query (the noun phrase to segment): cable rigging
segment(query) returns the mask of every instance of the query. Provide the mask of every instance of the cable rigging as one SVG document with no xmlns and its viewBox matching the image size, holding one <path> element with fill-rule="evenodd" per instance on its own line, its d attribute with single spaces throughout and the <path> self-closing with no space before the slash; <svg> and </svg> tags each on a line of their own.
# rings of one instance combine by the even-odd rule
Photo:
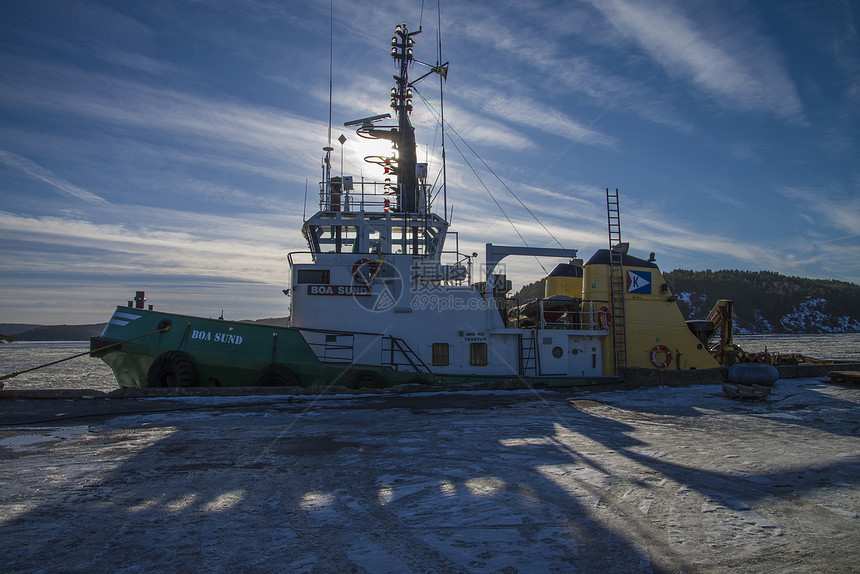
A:
<svg viewBox="0 0 860 574">
<path fill-rule="evenodd" d="M 412 86 L 433 116 L 436 121 L 444 124 L 482 164 L 501 184 L 554 241 L 562 248 L 565 248 L 561 243 L 526 204 L 512 190 L 464 138 L 459 132 L 441 118 L 438 112 L 417 87 Z M 529 245 L 501 205 L 494 196 L 456 142 L 452 140 L 456 149 L 472 172 L 518 236 L 525 246 Z M 536 258 L 542 269 L 547 271 L 543 264 Z"/>
</svg>

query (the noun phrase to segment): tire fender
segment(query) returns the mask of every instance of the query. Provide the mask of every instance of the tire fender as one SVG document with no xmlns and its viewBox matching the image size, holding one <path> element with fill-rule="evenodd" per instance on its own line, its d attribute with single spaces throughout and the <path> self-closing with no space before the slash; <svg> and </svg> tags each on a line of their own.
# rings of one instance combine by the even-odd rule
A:
<svg viewBox="0 0 860 574">
<path fill-rule="evenodd" d="M 146 376 L 147 387 L 161 388 L 166 387 L 198 387 L 198 378 L 196 369 L 188 356 L 180 350 L 165 351 L 155 359 L 149 369 Z"/>
<path fill-rule="evenodd" d="M 368 388 L 383 388 L 385 385 L 385 379 L 379 372 L 368 370 L 361 370 L 352 374 L 347 385 L 349 389 Z"/>
<path fill-rule="evenodd" d="M 271 363 L 256 373 L 251 383 L 252 386 L 301 386 L 300 379 L 291 369 L 284 365 L 276 363 Z"/>
</svg>

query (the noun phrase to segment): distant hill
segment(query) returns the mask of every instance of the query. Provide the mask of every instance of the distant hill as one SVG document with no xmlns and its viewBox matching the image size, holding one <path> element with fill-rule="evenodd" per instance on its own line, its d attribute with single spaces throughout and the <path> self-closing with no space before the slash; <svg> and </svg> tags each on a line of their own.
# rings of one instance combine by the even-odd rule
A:
<svg viewBox="0 0 860 574">
<path fill-rule="evenodd" d="M 812 279 L 787 276 L 772 272 L 752 272 L 732 270 L 707 271 L 675 270 L 663 274 L 672 292 L 679 297 L 678 306 L 687 319 L 705 318 L 718 299 L 734 300 L 736 333 L 833 333 L 860 332 L 860 286 L 845 281 Z M 524 286 L 515 296 L 522 300 L 544 296 L 544 279 Z"/>
<path fill-rule="evenodd" d="M 0 323 L 0 333 L 5 335 L 14 336 L 19 333 L 37 328 L 44 325 L 32 324 L 8 323 Z"/>
<path fill-rule="evenodd" d="M 106 325 L 104 322 L 99 324 L 79 325 L 52 325 L 48 326 L 40 325 L 0 324 L 0 334 L 12 336 L 17 341 L 81 341 L 88 340 L 92 336 L 100 335 Z M 19 330 L 15 325 L 27 327 Z"/>
<path fill-rule="evenodd" d="M 254 320 L 242 320 L 241 322 L 245 323 L 260 324 L 269 326 L 286 327 L 288 321 L 288 317 L 283 317 L 281 318 L 269 318 Z"/>
</svg>

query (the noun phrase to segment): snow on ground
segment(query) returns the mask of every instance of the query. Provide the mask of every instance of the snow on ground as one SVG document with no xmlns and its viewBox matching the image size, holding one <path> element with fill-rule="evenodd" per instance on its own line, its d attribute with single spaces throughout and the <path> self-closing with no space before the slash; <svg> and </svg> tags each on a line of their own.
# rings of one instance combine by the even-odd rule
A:
<svg viewBox="0 0 860 574">
<path fill-rule="evenodd" d="M 779 380 L 767 402 L 737 402 L 726 398 L 718 385 L 603 392 L 445 393 L 441 395 L 340 397 L 317 401 L 264 397 L 118 401 L 126 411 L 90 417 L 68 401 L 45 401 L 36 406 L 0 402 L 0 529 L 1 571 L 230 572 L 676 572 L 853 571 L 860 556 L 860 455 L 858 391 L 809 380 Z"/>
</svg>

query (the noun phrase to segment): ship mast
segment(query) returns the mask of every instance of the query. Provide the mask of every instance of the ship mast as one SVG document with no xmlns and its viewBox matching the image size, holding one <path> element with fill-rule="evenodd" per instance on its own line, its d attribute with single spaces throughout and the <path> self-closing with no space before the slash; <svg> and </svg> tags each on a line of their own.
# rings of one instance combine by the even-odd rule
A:
<svg viewBox="0 0 860 574">
<path fill-rule="evenodd" d="M 422 31 L 409 32 L 404 23 L 397 26 L 391 42 L 391 56 L 398 65 L 398 75 L 393 76 L 396 84 L 391 90 L 391 106 L 397 117 L 397 126 L 375 125 L 380 121 L 390 117 L 389 113 L 344 123 L 345 127 L 358 126 L 357 135 L 370 139 L 386 139 L 392 142 L 396 152 L 394 157 L 369 156 L 364 160 L 384 166 L 386 178 L 385 182 L 386 194 L 396 194 L 398 200 L 396 210 L 405 213 L 415 213 L 419 212 L 421 187 L 418 180 L 415 135 L 409 116 L 413 109 L 412 102 L 413 92 L 408 79 L 408 69 L 414 60 L 412 47 L 414 43 L 412 37 Z M 396 185 L 391 185 L 389 179 L 392 174 L 397 180 Z"/>
<path fill-rule="evenodd" d="M 398 118 L 398 137 L 394 144 L 398 152 L 396 172 L 400 197 L 400 210 L 407 213 L 417 213 L 419 203 L 419 190 L 416 171 L 416 147 L 414 130 L 409 117 L 412 110 L 412 92 L 408 79 L 408 68 L 413 60 L 413 37 L 422 31 L 408 32 L 405 22 L 395 27 L 395 35 L 392 39 L 391 57 L 399 64 L 399 75 L 394 76 L 396 84 L 391 93 L 391 105 Z"/>
<path fill-rule="evenodd" d="M 344 123 L 345 127 L 357 127 L 356 133 L 361 137 L 369 139 L 386 139 L 392 142 L 395 152 L 394 157 L 368 156 L 364 160 L 382 166 L 385 171 L 385 195 L 396 195 L 397 201 L 393 211 L 408 214 L 426 214 L 430 207 L 429 197 L 424 203 L 421 198 L 426 192 L 427 164 L 418 164 L 414 128 L 411 121 L 413 86 L 434 72 L 445 78 L 448 64 L 432 65 L 415 59 L 413 54 L 414 36 L 421 33 L 421 29 L 410 33 L 405 22 L 396 26 L 391 42 L 391 55 L 397 65 L 398 74 L 393 76 L 396 85 L 391 89 L 391 107 L 397 117 L 396 125 L 381 125 L 377 124 L 391 115 L 383 114 Z M 410 83 L 408 75 L 409 68 L 415 63 L 428 67 L 429 71 Z M 397 177 L 393 185 L 390 180 L 391 176 Z M 417 247 L 417 237 L 413 243 Z"/>
</svg>

